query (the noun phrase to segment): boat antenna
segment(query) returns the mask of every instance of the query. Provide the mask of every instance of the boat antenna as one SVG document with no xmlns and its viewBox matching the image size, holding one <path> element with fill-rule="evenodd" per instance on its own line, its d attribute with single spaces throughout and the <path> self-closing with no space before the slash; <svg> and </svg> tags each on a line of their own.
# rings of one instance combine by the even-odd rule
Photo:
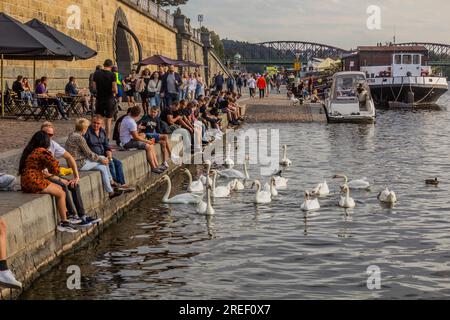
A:
<svg viewBox="0 0 450 320">
<path fill-rule="evenodd" d="M 394 46 L 396 43 L 396 26 L 394 23 L 394 29 L 393 42 Z"/>
</svg>

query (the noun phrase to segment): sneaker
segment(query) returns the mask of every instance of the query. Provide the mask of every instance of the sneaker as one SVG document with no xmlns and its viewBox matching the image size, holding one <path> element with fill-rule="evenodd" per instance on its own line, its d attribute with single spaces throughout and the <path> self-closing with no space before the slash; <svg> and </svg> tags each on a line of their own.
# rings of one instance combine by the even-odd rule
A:
<svg viewBox="0 0 450 320">
<path fill-rule="evenodd" d="M 78 228 L 88 228 L 92 226 L 92 223 L 88 221 L 85 217 L 83 217 L 81 222 L 75 226 Z"/>
<path fill-rule="evenodd" d="M 75 226 L 67 221 L 63 221 L 59 223 L 57 227 L 58 231 L 63 232 L 73 233 L 77 233 L 78 231 Z"/>
<path fill-rule="evenodd" d="M 123 195 L 124 192 L 122 191 L 116 191 L 111 195 L 109 197 L 110 200 L 120 196 Z"/>
<path fill-rule="evenodd" d="M 92 224 L 96 224 L 101 222 L 103 220 L 100 218 L 94 218 L 89 216 L 85 216 L 84 219 L 86 221 Z"/>
<path fill-rule="evenodd" d="M 164 171 L 158 168 L 154 168 L 156 169 L 152 169 L 151 172 L 156 174 L 160 174 L 164 173 Z"/>
<path fill-rule="evenodd" d="M 162 170 L 164 172 L 168 170 L 169 168 L 169 167 L 163 164 L 164 165 L 159 166 L 158 169 Z"/>
<path fill-rule="evenodd" d="M 22 283 L 16 280 L 15 276 L 10 270 L 6 270 L 4 271 L 0 271 L 0 287 L 8 288 L 13 289 L 22 289 Z"/>
<path fill-rule="evenodd" d="M 67 217 L 67 221 L 71 224 L 76 225 L 81 223 L 82 221 L 82 219 L 76 215 L 68 215 Z"/>
</svg>

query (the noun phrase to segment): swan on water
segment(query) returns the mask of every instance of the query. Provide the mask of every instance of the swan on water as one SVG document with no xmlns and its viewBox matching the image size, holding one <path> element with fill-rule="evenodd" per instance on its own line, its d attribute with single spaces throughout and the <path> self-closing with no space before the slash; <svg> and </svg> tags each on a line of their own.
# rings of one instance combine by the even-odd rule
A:
<svg viewBox="0 0 450 320">
<path fill-rule="evenodd" d="M 322 182 L 324 183 L 319 183 L 313 190 L 311 194 L 315 196 L 322 197 L 326 196 L 330 194 L 330 191 L 328 185 L 326 181 Z"/>
<path fill-rule="evenodd" d="M 282 175 L 282 171 L 281 170 L 279 171 L 273 175 L 275 186 L 276 189 L 286 189 L 289 179 L 281 176 Z"/>
<path fill-rule="evenodd" d="M 194 181 L 193 182 L 192 176 L 189 170 L 187 169 L 185 169 L 185 173 L 188 177 L 189 181 L 189 185 L 188 186 L 187 191 L 193 193 L 203 193 L 204 191 L 204 185 L 200 180 Z"/>
<path fill-rule="evenodd" d="M 232 190 L 235 191 L 241 191 L 245 190 L 245 186 L 242 182 L 241 180 L 236 179 L 234 180 L 233 180 L 231 184 L 232 186 Z"/>
<path fill-rule="evenodd" d="M 212 192 L 212 197 L 215 198 L 225 198 L 230 196 L 231 192 L 232 184 L 233 182 L 228 183 L 228 185 L 226 186 L 216 186 L 217 175 L 217 171 L 216 170 L 212 170 L 213 175 Z"/>
<path fill-rule="evenodd" d="M 162 200 L 163 203 L 174 204 L 198 204 L 202 199 L 202 197 L 188 193 L 177 195 L 172 198 L 169 198 L 171 192 L 172 186 L 171 180 L 169 176 L 165 175 L 163 178 L 167 183 L 167 188 Z"/>
<path fill-rule="evenodd" d="M 212 188 L 210 184 L 209 183 L 206 187 L 206 197 L 207 201 L 206 203 L 203 201 L 199 202 L 199 203 L 196 209 L 196 212 L 199 214 L 213 215 L 215 214 L 215 210 L 212 205 L 211 202 L 211 192 L 212 192 L 211 188 Z"/>
<path fill-rule="evenodd" d="M 275 178 L 273 177 L 271 177 L 270 184 L 268 183 L 265 184 L 263 188 L 263 192 L 264 191 L 270 192 L 272 197 L 274 197 L 278 196 L 278 191 L 276 190 L 275 183 Z"/>
<path fill-rule="evenodd" d="M 280 162 L 280 165 L 285 166 L 285 167 L 290 166 L 292 165 L 292 161 L 287 158 L 287 145 L 283 145 L 283 158 Z"/>
<path fill-rule="evenodd" d="M 248 158 L 247 157 L 244 161 L 243 168 L 244 166 L 244 173 L 241 172 L 235 169 L 227 169 L 220 171 L 218 171 L 218 175 L 225 178 L 232 179 L 236 179 L 247 180 L 250 178 L 249 175 L 247 166 L 247 162 Z"/>
<path fill-rule="evenodd" d="M 309 192 L 307 190 L 305 193 L 305 199 L 302 205 L 301 206 L 301 210 L 304 211 L 313 211 L 318 210 L 320 209 L 320 205 L 318 199 L 318 198 L 311 199 L 311 196 Z"/>
<path fill-rule="evenodd" d="M 377 197 L 380 202 L 386 203 L 393 204 L 397 202 L 397 198 L 395 192 L 386 188 L 386 189 L 379 193 Z"/>
<path fill-rule="evenodd" d="M 257 204 L 267 204 L 272 202 L 272 199 L 270 191 L 262 191 L 261 188 L 261 183 L 257 180 L 255 180 L 252 187 L 256 185 L 257 187 L 257 189 L 254 202 Z"/>
<path fill-rule="evenodd" d="M 353 198 L 350 197 L 350 188 L 347 186 L 349 185 L 344 185 L 341 189 L 342 193 L 345 193 L 345 196 L 341 196 L 341 201 L 340 199 L 339 205 L 340 207 L 349 209 L 357 207 L 356 206 L 356 204 Z"/>
<path fill-rule="evenodd" d="M 226 154 L 225 164 L 226 168 L 231 169 L 233 168 L 235 163 L 231 157 L 231 144 L 228 144 L 228 146 Z"/>
<path fill-rule="evenodd" d="M 357 180 L 348 181 L 348 177 L 346 175 L 338 174 L 333 177 L 334 179 L 339 178 L 345 179 L 344 180 L 344 185 L 340 186 L 343 187 L 346 185 L 351 189 L 356 190 L 369 190 L 370 188 L 370 184 L 367 179 L 368 178 L 365 178 Z"/>
</svg>

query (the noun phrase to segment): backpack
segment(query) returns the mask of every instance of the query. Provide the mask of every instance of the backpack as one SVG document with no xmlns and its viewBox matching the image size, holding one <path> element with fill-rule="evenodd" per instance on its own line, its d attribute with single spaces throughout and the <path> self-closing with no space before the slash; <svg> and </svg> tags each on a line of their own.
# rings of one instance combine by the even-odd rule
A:
<svg viewBox="0 0 450 320">
<path fill-rule="evenodd" d="M 120 138 L 120 127 L 123 120 L 127 115 L 123 115 L 116 121 L 113 132 L 113 140 L 116 141 L 116 142 L 119 147 L 121 143 Z"/>
</svg>

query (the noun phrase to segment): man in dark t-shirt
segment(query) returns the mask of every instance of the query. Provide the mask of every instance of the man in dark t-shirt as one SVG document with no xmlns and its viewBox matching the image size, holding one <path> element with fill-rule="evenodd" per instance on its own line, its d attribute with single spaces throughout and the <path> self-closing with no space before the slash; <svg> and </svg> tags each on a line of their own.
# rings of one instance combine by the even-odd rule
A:
<svg viewBox="0 0 450 320">
<path fill-rule="evenodd" d="M 105 127 L 106 133 L 108 140 L 111 136 L 112 119 L 116 110 L 115 109 L 115 101 L 114 96 L 118 93 L 118 89 L 115 75 L 112 72 L 113 63 L 111 59 L 107 59 L 104 63 L 104 68 L 95 72 L 93 79 L 93 89 L 97 91 L 96 104 L 96 109 L 95 113 L 105 118 Z"/>
</svg>

